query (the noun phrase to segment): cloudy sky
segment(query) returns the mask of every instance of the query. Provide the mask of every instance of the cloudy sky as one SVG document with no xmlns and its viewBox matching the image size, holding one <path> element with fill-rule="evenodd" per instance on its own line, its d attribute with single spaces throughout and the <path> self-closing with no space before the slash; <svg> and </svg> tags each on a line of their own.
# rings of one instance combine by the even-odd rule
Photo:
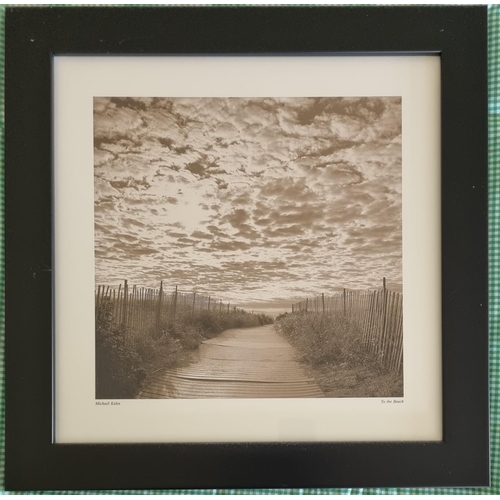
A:
<svg viewBox="0 0 500 500">
<path fill-rule="evenodd" d="M 401 98 L 328 98 L 94 98 L 96 284 L 114 284 L 125 278 L 132 284 L 157 287 L 162 279 L 166 288 L 179 285 L 179 290 L 206 293 L 255 309 L 289 307 L 290 302 L 323 292 L 331 293 L 344 287 L 354 289 L 378 288 L 384 275 L 394 289 L 400 288 L 402 271 L 401 176 Z"/>
</svg>

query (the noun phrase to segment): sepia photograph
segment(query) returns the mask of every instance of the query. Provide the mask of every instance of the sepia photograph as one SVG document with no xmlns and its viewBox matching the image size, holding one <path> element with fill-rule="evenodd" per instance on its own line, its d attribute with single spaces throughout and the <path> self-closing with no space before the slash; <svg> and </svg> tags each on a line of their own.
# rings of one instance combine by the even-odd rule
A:
<svg viewBox="0 0 500 500">
<path fill-rule="evenodd" d="M 403 398 L 402 181 L 402 117 L 400 96 L 354 97 L 186 97 L 94 97 L 95 364 L 95 399 L 322 398 Z"/>
</svg>

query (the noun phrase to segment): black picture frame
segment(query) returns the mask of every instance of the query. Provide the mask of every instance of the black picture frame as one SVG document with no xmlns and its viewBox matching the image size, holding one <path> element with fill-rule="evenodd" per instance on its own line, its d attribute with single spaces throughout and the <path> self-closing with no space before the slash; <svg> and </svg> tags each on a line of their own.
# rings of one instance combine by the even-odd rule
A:
<svg viewBox="0 0 500 500">
<path fill-rule="evenodd" d="M 6 144 L 6 490 L 57 490 L 201 488 L 484 486 L 489 485 L 487 263 L 487 6 L 429 7 L 318 7 L 103 7 L 7 8 L 6 13 L 5 79 Z M 442 315 L 444 440 L 440 442 L 363 443 L 128 444 L 76 445 L 53 444 L 53 284 L 52 63 L 54 55 L 143 54 L 439 54 L 441 58 L 442 104 Z"/>
</svg>

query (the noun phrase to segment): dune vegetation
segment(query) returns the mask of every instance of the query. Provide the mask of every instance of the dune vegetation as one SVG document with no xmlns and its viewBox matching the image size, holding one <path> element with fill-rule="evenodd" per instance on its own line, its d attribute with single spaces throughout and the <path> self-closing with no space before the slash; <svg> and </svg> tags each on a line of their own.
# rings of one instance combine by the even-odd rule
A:
<svg viewBox="0 0 500 500">
<path fill-rule="evenodd" d="M 272 323 L 272 318 L 262 314 L 253 314 L 240 309 L 235 309 L 228 311 L 210 310 L 181 311 L 171 320 L 161 322 L 159 329 L 152 329 L 150 333 L 137 335 L 127 326 L 117 325 L 113 317 L 113 305 L 111 301 L 101 305 L 96 322 L 96 399 L 129 399 L 134 397 L 140 389 L 143 382 L 152 374 L 161 369 L 173 368 L 189 361 L 189 354 L 194 350 L 206 339 L 213 338 L 226 329 L 252 327 Z"/>
</svg>

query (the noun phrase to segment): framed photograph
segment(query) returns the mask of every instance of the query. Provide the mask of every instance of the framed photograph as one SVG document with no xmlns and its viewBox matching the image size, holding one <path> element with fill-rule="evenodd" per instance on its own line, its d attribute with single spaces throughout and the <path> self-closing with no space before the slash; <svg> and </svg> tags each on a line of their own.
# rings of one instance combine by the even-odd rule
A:
<svg viewBox="0 0 500 500">
<path fill-rule="evenodd" d="M 9 8 L 6 17 L 6 332 L 6 483 L 9 490 L 300 487 L 484 486 L 489 484 L 488 397 L 486 7 L 321 7 Z"/>
</svg>

